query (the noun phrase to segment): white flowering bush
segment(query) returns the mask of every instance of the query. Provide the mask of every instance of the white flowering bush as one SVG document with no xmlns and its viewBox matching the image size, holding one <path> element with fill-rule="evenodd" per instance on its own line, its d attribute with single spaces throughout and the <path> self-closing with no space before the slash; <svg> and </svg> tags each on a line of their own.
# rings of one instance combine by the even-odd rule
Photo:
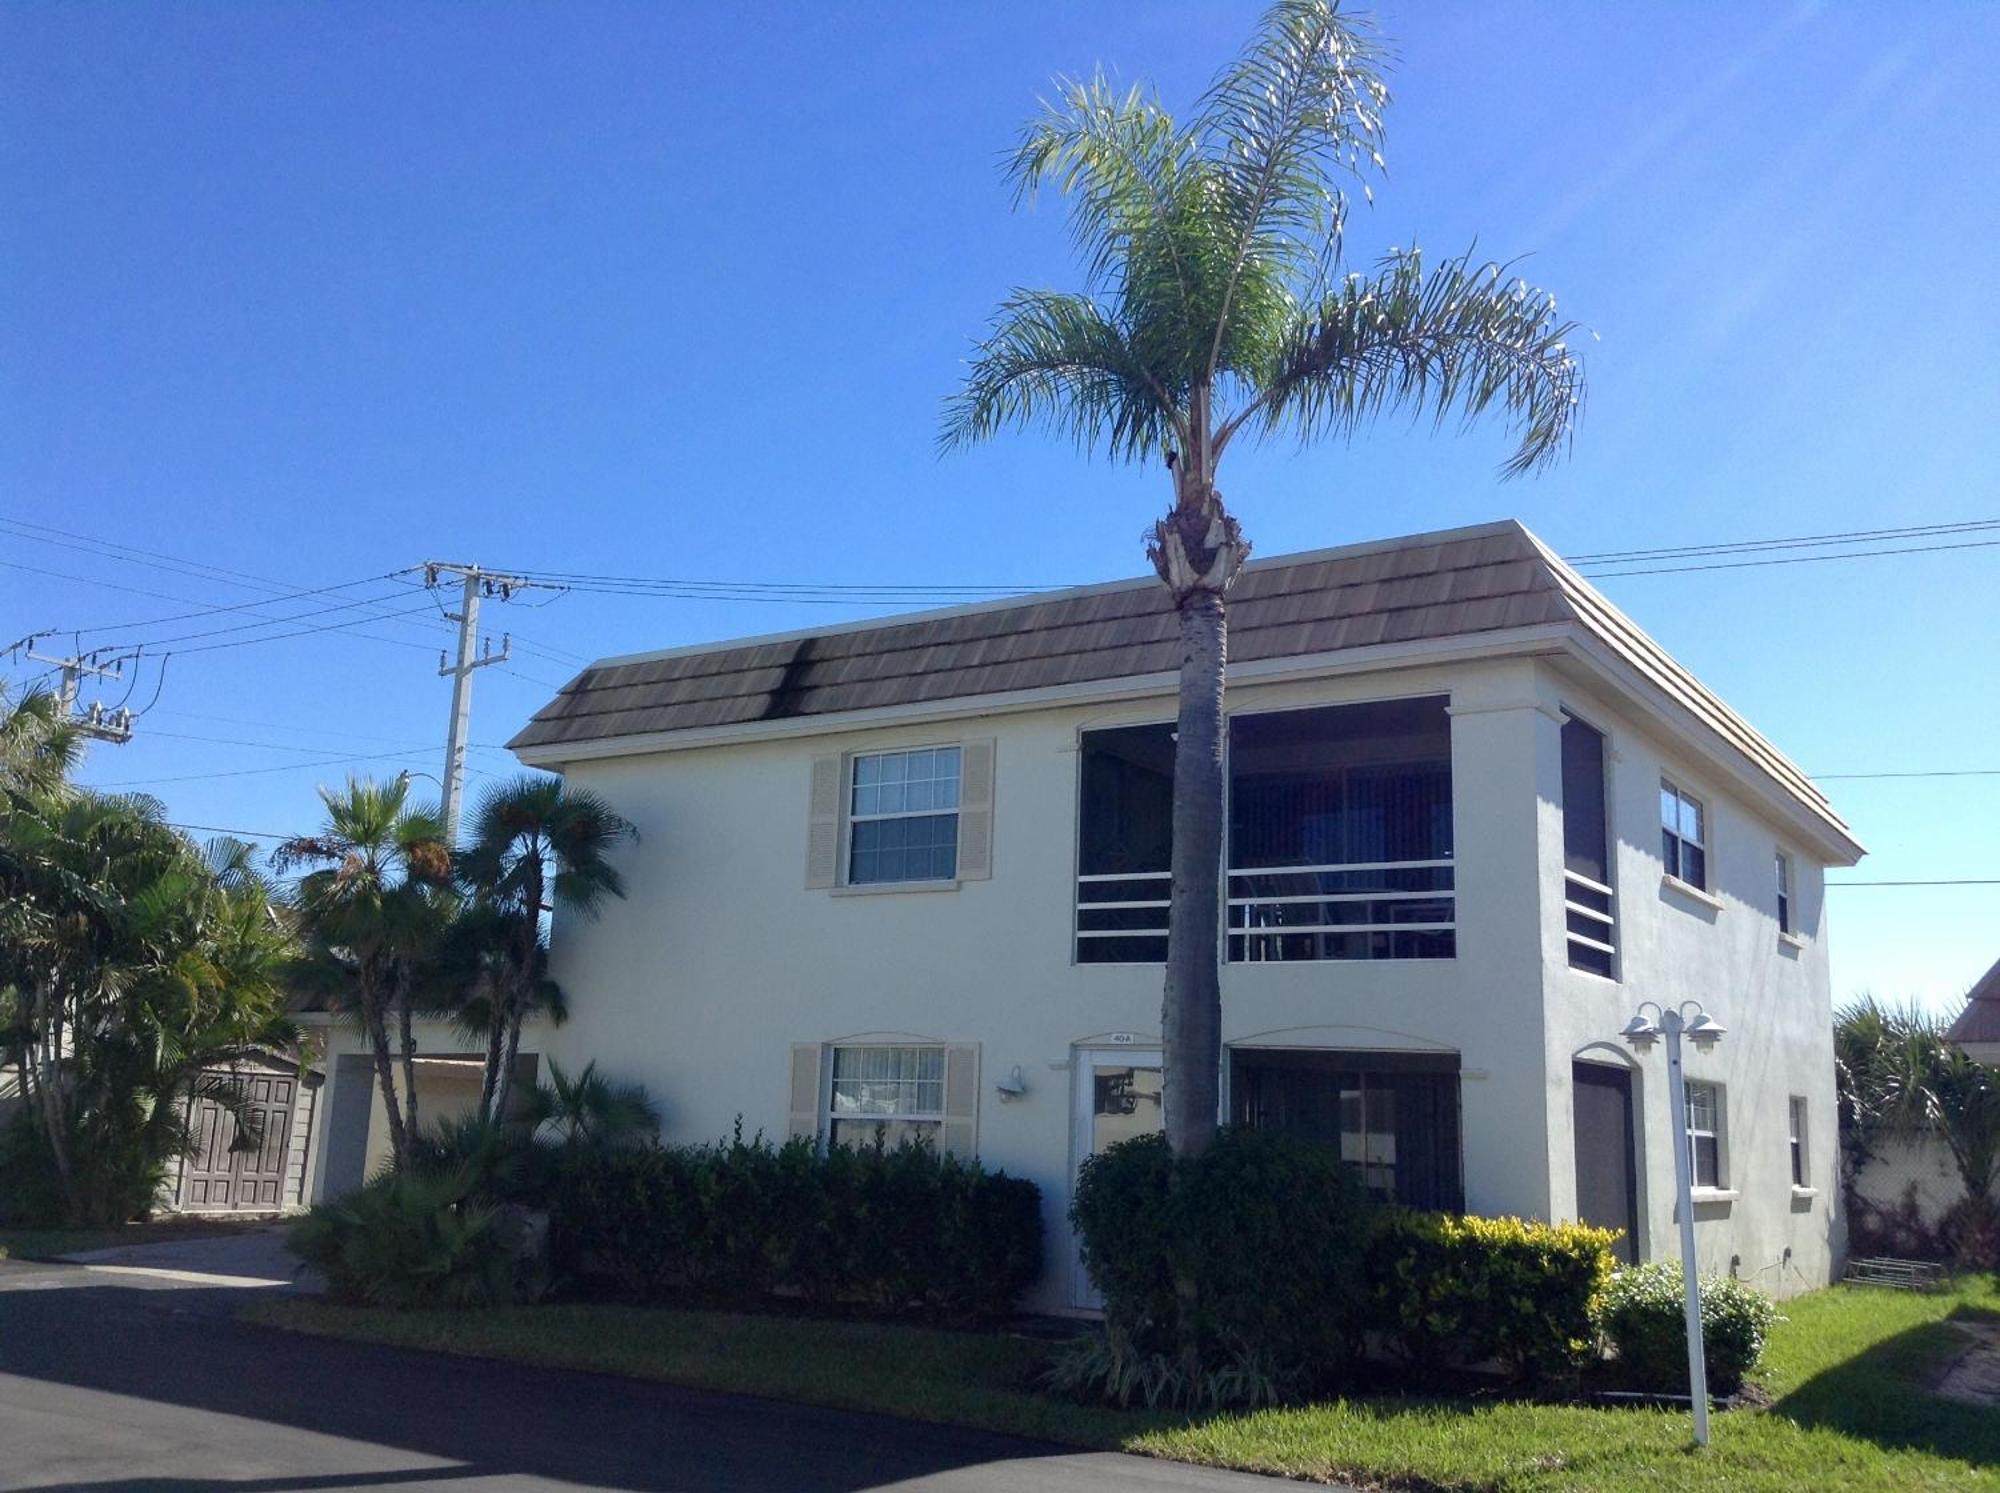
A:
<svg viewBox="0 0 2000 1493">
<path fill-rule="evenodd" d="M 1600 1297 L 1597 1310 L 1597 1327 L 1613 1349 L 1623 1370 L 1637 1388 L 1663 1393 L 1686 1393 L 1688 1386 L 1682 1274 L 1678 1264 L 1658 1262 L 1616 1271 Z M 1704 1356 L 1711 1393 L 1733 1394 L 1760 1359 L 1770 1328 L 1779 1318 L 1774 1302 L 1753 1288 L 1733 1278 L 1705 1276 L 1701 1279 Z"/>
</svg>

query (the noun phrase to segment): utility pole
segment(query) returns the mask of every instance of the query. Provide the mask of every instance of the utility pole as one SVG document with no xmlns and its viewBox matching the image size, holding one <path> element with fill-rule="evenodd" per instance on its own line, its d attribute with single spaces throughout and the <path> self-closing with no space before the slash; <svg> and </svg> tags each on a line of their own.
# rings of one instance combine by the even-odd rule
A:
<svg viewBox="0 0 2000 1493">
<path fill-rule="evenodd" d="M 424 564 L 425 584 L 435 588 L 444 576 L 456 576 L 462 581 L 459 611 L 444 614 L 459 625 L 456 660 L 442 653 L 438 673 L 453 680 L 453 685 L 442 786 L 442 814 L 447 844 L 456 842 L 462 807 L 466 753 L 470 729 L 472 673 L 480 668 L 505 662 L 511 655 L 511 637 L 504 634 L 499 652 L 494 652 L 490 638 L 482 643 L 478 635 L 479 608 L 483 598 L 511 599 L 513 592 L 534 584 L 520 578 L 483 571 L 478 565 L 435 561 Z"/>
<path fill-rule="evenodd" d="M 56 666 L 62 671 L 58 697 L 64 718 L 82 735 L 116 744 L 127 742 L 132 738 L 133 712 L 122 707 L 107 711 L 100 702 L 94 702 L 85 710 L 79 710 L 77 703 L 81 681 L 92 676 L 120 680 L 128 658 L 120 657 L 100 665 L 97 654 L 55 657 L 40 654 L 33 649 L 38 637 L 24 639 L 24 656 L 30 660 Z"/>
</svg>

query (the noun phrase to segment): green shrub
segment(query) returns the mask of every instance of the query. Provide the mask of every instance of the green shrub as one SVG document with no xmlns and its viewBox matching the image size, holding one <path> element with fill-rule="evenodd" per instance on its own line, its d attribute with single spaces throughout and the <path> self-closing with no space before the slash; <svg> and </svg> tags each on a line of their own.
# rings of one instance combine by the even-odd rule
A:
<svg viewBox="0 0 2000 1493">
<path fill-rule="evenodd" d="M 1682 1272 L 1677 1264 L 1659 1262 L 1617 1271 L 1601 1294 L 1598 1327 L 1615 1351 L 1622 1371 L 1635 1387 L 1652 1392 L 1683 1394 L 1689 1389 Z M 1704 1359 L 1711 1393 L 1732 1394 L 1760 1359 L 1769 1329 L 1779 1319 L 1773 1302 L 1749 1286 L 1730 1277 L 1701 1277 Z"/>
<path fill-rule="evenodd" d="M 564 1269 L 626 1300 L 694 1299 L 742 1303 L 778 1295 L 888 1315 L 909 1314 L 944 1320 L 985 1320 L 1006 1314 L 1041 1269 L 1040 1193 L 1034 1185 L 923 1146 L 834 1148 L 824 1154 L 807 1138 L 776 1145 L 739 1135 L 727 1142 L 699 1147 L 644 1146 L 581 1158 L 563 1171 L 552 1216 L 552 1246 Z"/>
<path fill-rule="evenodd" d="M 1102 1385 L 1120 1403 L 1137 1397 L 1192 1406 L 1289 1397 L 1338 1376 L 1355 1349 L 1363 1294 L 1361 1272 L 1371 1205 L 1333 1148 L 1266 1130 L 1228 1128 L 1197 1158 L 1175 1158 L 1157 1134 L 1120 1143 L 1084 1163 L 1071 1212 L 1087 1270 L 1105 1300 L 1106 1329 L 1102 1349 L 1091 1349 L 1106 1371 L 1085 1375 L 1086 1350 L 1078 1349 L 1076 1381 Z"/>
<path fill-rule="evenodd" d="M 473 1199 L 475 1178 L 467 1171 L 452 1174 L 386 1174 L 347 1195 L 315 1206 L 291 1231 L 286 1247 L 326 1279 L 329 1295 L 339 1300 L 388 1307 L 464 1307 L 494 1305 L 539 1295 L 542 1281 L 534 1266 L 523 1264 L 503 1210 Z"/>
<path fill-rule="evenodd" d="M 1367 1258 L 1372 1322 L 1389 1346 L 1420 1372 L 1498 1360 L 1524 1381 L 1537 1382 L 1574 1375 L 1594 1349 L 1593 1307 L 1612 1269 L 1615 1232 L 1579 1224 L 1551 1225 L 1509 1217 L 1489 1218 L 1390 1209 L 1379 1215 Z"/>
</svg>

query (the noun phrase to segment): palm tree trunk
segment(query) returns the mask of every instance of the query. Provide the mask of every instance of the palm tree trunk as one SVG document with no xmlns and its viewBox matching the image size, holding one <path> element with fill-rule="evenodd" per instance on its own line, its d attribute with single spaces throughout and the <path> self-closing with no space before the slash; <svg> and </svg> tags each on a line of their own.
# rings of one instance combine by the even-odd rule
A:
<svg viewBox="0 0 2000 1493">
<path fill-rule="evenodd" d="M 371 990 L 363 989 L 360 1002 L 364 1027 L 371 1049 L 379 1088 L 382 1094 L 390 1133 L 392 1156 L 399 1170 L 409 1160 L 409 1142 L 404 1123 L 402 1107 L 397 1092 L 387 1022 L 378 997 Z"/>
<path fill-rule="evenodd" d="M 1163 1007 L 1163 1106 L 1166 1137 L 1174 1154 L 1198 1155 L 1208 1147 L 1217 1127 L 1220 1054 L 1219 942 L 1224 794 L 1222 733 L 1227 621 L 1221 594 L 1198 588 L 1179 605 L 1182 652 L 1175 756 L 1168 950 Z"/>
<path fill-rule="evenodd" d="M 496 987 L 490 994 L 488 1024 L 480 1106 L 481 1119 L 490 1123 L 498 1118 L 497 1102 L 499 1093 L 504 1043 L 504 1024 L 501 997 Z"/>
<path fill-rule="evenodd" d="M 492 1116 L 496 1122 L 505 1119 L 510 1100 L 523 1020 L 521 1005 L 518 1001 L 510 1000 L 504 1010 L 505 1044 L 504 1057 L 499 1071 Z"/>
<path fill-rule="evenodd" d="M 42 1052 L 38 1054 L 35 1084 L 67 1223 L 74 1226 L 84 1223 L 84 1203 L 78 1188 L 68 1144 L 68 1119 L 63 1102 L 66 1085 L 63 1077 L 57 1028 L 52 1021 L 44 1024 Z"/>
<path fill-rule="evenodd" d="M 399 1028 L 400 1052 L 404 1082 L 405 1124 L 408 1138 L 413 1142 L 421 1136 L 415 1064 L 416 1045 L 413 1030 L 409 970 L 398 968 L 395 998 Z"/>
</svg>

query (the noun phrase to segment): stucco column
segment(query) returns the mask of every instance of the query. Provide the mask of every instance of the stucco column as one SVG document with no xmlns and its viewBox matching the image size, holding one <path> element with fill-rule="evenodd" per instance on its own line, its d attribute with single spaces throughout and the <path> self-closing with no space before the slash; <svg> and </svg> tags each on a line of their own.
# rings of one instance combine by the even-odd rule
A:
<svg viewBox="0 0 2000 1493">
<path fill-rule="evenodd" d="M 1473 1212 L 1550 1218 L 1555 1157 L 1549 1117 L 1550 1070 L 1544 1013 L 1545 905 L 1548 877 L 1544 794 L 1560 777 L 1559 719 L 1540 695 L 1534 664 L 1525 660 L 1486 672 L 1455 692 L 1451 704 L 1457 905 L 1457 957 L 1469 1010 L 1461 1047 L 1466 1207 Z M 1565 1137 L 1561 1166 L 1571 1166 Z"/>
</svg>

